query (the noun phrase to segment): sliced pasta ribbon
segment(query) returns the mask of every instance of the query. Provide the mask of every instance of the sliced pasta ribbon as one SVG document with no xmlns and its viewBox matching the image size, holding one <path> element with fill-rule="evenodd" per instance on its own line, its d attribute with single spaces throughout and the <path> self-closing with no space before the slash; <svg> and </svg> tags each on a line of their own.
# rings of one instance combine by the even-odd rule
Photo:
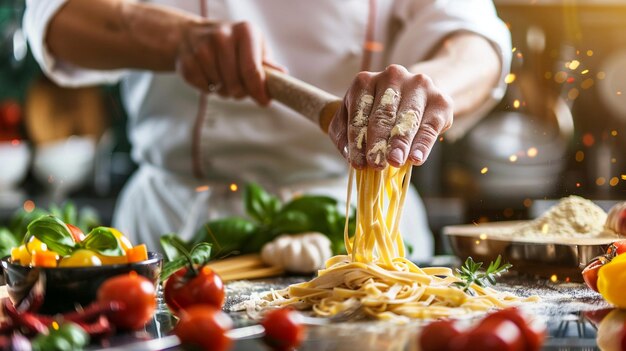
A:
<svg viewBox="0 0 626 351">
<path fill-rule="evenodd" d="M 317 277 L 310 281 L 293 285 L 285 289 L 267 294 L 260 306 L 283 306 L 297 303 L 299 307 L 309 307 L 316 315 L 328 317 L 360 307 L 368 315 L 383 320 L 405 321 L 411 318 L 437 318 L 454 316 L 504 307 L 526 301 L 536 301 L 537 297 L 521 298 L 489 288 L 473 286 L 474 296 L 454 286 L 459 280 L 448 267 L 433 267 L 421 268 L 406 258 L 403 238 L 399 230 L 399 225 L 410 183 L 412 165 L 406 165 L 400 168 L 388 167 L 381 171 L 370 169 L 356 170 L 351 168 L 347 194 L 346 217 L 349 217 L 353 183 L 356 178 L 357 201 L 355 233 L 349 233 L 347 219 L 344 230 L 344 238 L 347 255 L 334 256 L 326 262 L 326 268 L 319 271 Z"/>
</svg>

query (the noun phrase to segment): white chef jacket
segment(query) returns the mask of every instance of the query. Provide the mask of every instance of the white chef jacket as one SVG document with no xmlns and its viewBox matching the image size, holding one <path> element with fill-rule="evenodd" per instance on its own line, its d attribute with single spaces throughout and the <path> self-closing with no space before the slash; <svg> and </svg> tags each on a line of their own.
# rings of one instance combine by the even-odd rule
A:
<svg viewBox="0 0 626 351">
<path fill-rule="evenodd" d="M 104 71 L 84 69 L 55 58 L 47 49 L 44 41 L 49 20 L 67 0 L 28 0 L 24 20 L 24 26 L 34 56 L 48 76 L 60 85 L 73 86 L 121 82 L 123 101 L 129 116 L 128 134 L 132 145 L 132 157 L 140 165 L 118 200 L 113 223 L 135 242 L 145 242 L 152 250 L 159 248 L 158 237 L 166 233 L 183 231 L 187 237 L 206 220 L 223 216 L 242 214 L 241 191 L 246 182 L 255 181 L 286 199 L 298 193 L 326 194 L 339 199 L 345 198 L 347 181 L 347 164 L 327 137 L 315 125 L 275 101 L 269 108 L 258 107 L 251 99 L 237 101 L 209 95 L 203 104 L 199 104 L 201 94 L 175 74 L 133 70 Z M 202 4 L 208 9 L 206 16 L 214 20 L 249 21 L 260 29 L 275 62 L 285 66 L 291 75 L 342 97 L 360 68 L 368 16 L 368 0 L 156 0 L 152 2 L 199 14 Z M 376 5 L 375 40 L 382 42 L 391 35 L 390 27 L 400 28 L 389 45 L 373 56 L 371 70 L 381 70 L 391 62 L 408 66 L 426 57 L 437 43 L 454 31 L 476 32 L 490 40 L 503 62 L 500 83 L 493 89 L 491 99 L 475 112 L 476 117 L 489 110 L 504 94 L 504 77 L 508 72 L 511 53 L 509 32 L 497 16 L 492 2 L 484 0 L 379 0 Z M 424 208 L 413 188 L 406 204 L 401 228 L 407 241 L 415 247 L 414 259 L 432 256 L 432 237 L 428 228 Z M 202 176 L 193 177 L 194 161 Z M 231 184 L 239 184 L 238 191 L 232 192 Z"/>
</svg>

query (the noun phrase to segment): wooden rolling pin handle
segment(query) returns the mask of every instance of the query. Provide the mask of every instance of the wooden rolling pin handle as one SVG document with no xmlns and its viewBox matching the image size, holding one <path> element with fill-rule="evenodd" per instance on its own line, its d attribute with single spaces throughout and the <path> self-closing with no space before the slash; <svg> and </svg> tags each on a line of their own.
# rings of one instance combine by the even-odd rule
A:
<svg viewBox="0 0 626 351">
<path fill-rule="evenodd" d="M 268 90 L 272 98 L 298 112 L 316 124 L 327 134 L 331 120 L 341 105 L 342 99 L 323 90 L 288 75 L 277 70 L 265 67 Z"/>
</svg>

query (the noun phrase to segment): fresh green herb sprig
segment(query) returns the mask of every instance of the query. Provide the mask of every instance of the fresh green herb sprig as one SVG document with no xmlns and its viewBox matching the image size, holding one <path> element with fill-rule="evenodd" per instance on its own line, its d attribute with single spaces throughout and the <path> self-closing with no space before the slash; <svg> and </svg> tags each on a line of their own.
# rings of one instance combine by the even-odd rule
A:
<svg viewBox="0 0 626 351">
<path fill-rule="evenodd" d="M 205 242 L 197 244 L 191 248 L 186 244 L 175 234 L 169 234 L 161 237 L 160 241 L 165 253 L 167 261 L 163 266 L 160 276 L 161 281 L 165 281 L 169 276 L 185 266 L 188 266 L 190 271 L 195 275 L 197 271 L 196 267 L 201 267 L 207 264 L 211 257 L 211 252 L 212 248 L 211 244 Z"/>
<path fill-rule="evenodd" d="M 513 266 L 509 263 L 502 263 L 502 259 L 500 255 L 498 255 L 497 259 L 489 264 L 486 270 L 481 270 L 483 263 L 481 262 L 475 262 L 472 257 L 468 257 L 465 262 L 461 267 L 456 269 L 457 275 L 463 281 L 455 282 L 454 285 L 461 289 L 465 292 L 474 295 L 475 291 L 470 287 L 474 284 L 484 288 L 487 284 L 495 285 L 498 277 L 509 270 Z"/>
</svg>

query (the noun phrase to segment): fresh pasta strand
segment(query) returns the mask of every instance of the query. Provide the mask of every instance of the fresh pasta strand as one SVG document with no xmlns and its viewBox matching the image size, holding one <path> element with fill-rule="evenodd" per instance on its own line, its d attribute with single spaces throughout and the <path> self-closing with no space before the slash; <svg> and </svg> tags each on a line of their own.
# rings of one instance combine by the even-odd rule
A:
<svg viewBox="0 0 626 351">
<path fill-rule="evenodd" d="M 296 304 L 303 308 L 311 308 L 316 315 L 329 317 L 358 306 L 368 315 L 377 319 L 401 321 L 412 318 L 424 319 L 456 316 L 507 306 L 525 301 L 537 301 L 537 296 L 523 299 L 506 292 L 500 292 L 492 288 L 482 288 L 473 284 L 474 295 L 465 292 L 453 285 L 459 280 L 450 268 L 442 267 L 420 268 L 405 257 L 404 242 L 398 228 L 410 182 L 412 165 L 406 165 L 399 168 L 389 166 L 381 171 L 370 169 L 356 170 L 351 168 L 345 217 L 349 215 L 353 178 L 356 178 L 357 200 L 355 233 L 351 238 L 346 220 L 344 238 L 347 255 L 332 256 L 312 281 L 292 285 L 284 289 L 267 294 L 259 306 L 280 306 Z"/>
</svg>

